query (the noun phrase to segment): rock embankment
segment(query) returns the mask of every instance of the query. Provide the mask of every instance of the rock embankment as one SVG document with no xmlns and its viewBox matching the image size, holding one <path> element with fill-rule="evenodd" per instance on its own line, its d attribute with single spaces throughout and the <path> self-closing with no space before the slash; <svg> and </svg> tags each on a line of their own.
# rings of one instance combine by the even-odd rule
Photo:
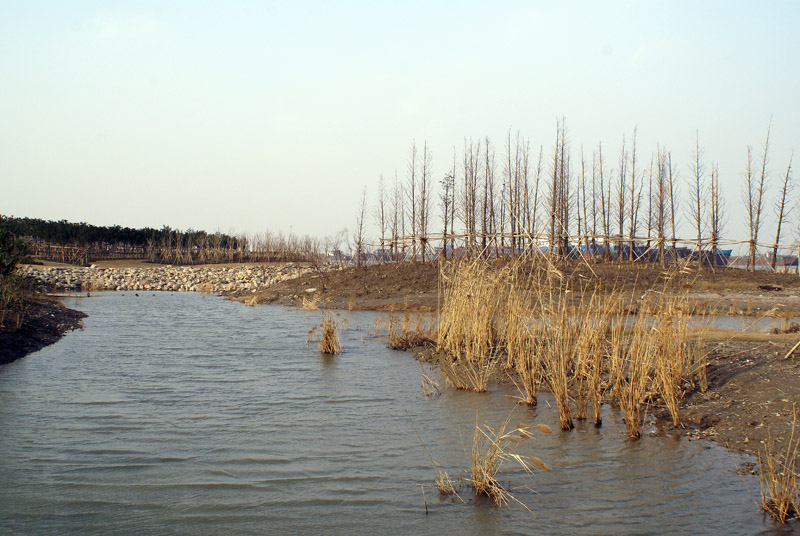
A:
<svg viewBox="0 0 800 536">
<path fill-rule="evenodd" d="M 49 288 L 66 291 L 154 291 L 199 292 L 218 294 L 256 292 L 276 283 L 302 275 L 312 270 L 310 267 L 291 264 L 279 265 L 247 265 L 231 267 L 219 266 L 194 266 L 180 267 L 168 265 L 148 267 L 120 268 L 101 267 L 93 265 L 87 268 L 81 267 L 57 267 L 25 266 L 19 267 L 22 273 L 39 281 Z"/>
</svg>

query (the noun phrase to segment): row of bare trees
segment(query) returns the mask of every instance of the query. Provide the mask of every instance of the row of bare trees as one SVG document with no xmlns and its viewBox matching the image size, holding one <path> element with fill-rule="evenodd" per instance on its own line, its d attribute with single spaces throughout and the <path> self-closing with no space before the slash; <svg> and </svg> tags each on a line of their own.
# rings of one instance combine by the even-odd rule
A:
<svg viewBox="0 0 800 536">
<path fill-rule="evenodd" d="M 466 139 L 460 152 L 454 149 L 452 165 L 439 184 L 438 205 L 441 222 L 435 231 L 431 221 L 435 195 L 432 189 L 432 153 L 426 141 L 420 149 L 415 141 L 410 147 L 404 179 L 396 175 L 390 185 L 380 176 L 373 215 L 380 238 L 377 243 L 379 259 L 426 259 L 433 255 L 462 255 L 507 256 L 538 250 L 557 256 L 575 255 L 579 249 L 595 257 L 635 260 L 643 257 L 663 263 L 678 258 L 678 245 L 695 258 L 716 263 L 723 245 L 735 245 L 737 241 L 723 239 L 728 216 L 717 162 L 707 163 L 698 131 L 686 178 L 682 178 L 671 152 L 659 145 L 647 160 L 643 160 L 635 128 L 630 139 L 623 136 L 620 151 L 613 164 L 609 162 L 600 143 L 587 156 L 582 146 L 574 152 L 565 119 L 557 120 L 555 142 L 546 154 L 544 146 L 532 151 L 530 140 L 509 130 L 499 152 L 490 139 Z M 752 148 L 748 145 L 743 192 L 750 238 L 741 242 L 748 248 L 747 267 L 753 271 L 758 261 L 759 236 L 763 227 L 769 172 L 768 168 L 770 127 L 756 165 Z M 770 264 L 776 266 L 781 237 L 792 206 L 791 157 L 774 206 L 777 223 Z M 359 261 L 364 254 L 367 202 L 365 189 L 353 238 Z M 679 229 L 692 228 L 693 239 L 679 238 Z M 684 199 L 679 195 L 682 187 L 687 191 Z"/>
</svg>

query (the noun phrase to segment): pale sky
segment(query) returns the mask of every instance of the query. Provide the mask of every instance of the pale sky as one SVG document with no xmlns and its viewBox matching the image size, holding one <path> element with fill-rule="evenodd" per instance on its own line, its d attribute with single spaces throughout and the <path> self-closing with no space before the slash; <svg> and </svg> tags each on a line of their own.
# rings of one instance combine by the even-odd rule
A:
<svg viewBox="0 0 800 536">
<path fill-rule="evenodd" d="M 373 201 L 379 175 L 404 177 L 409 146 L 426 140 L 433 153 L 434 181 L 451 167 L 453 146 L 462 147 L 465 137 L 491 137 L 500 152 L 509 127 L 549 151 L 554 143 L 556 118 L 565 116 L 575 159 L 582 144 L 587 155 L 601 142 L 608 158 L 615 158 L 622 137 L 638 127 L 639 161 L 647 165 L 657 143 L 671 151 L 685 180 L 697 130 L 707 163 L 718 162 L 729 214 L 728 235 L 747 238 L 741 196 L 746 145 L 759 154 L 772 116 L 770 204 L 794 147 L 800 149 L 800 2 L 767 2 L 445 2 L 69 1 L 0 1 L 0 214 L 111 225 L 187 228 L 254 233 L 268 230 L 325 236 L 352 225 L 363 186 Z M 768 221 L 762 232 L 774 236 L 774 223 Z"/>
</svg>

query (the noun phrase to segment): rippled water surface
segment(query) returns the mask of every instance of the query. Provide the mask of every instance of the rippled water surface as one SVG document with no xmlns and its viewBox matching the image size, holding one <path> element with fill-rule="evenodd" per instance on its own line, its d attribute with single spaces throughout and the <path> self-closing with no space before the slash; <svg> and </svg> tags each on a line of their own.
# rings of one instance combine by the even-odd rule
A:
<svg viewBox="0 0 800 536">
<path fill-rule="evenodd" d="M 389 351 L 379 339 L 370 337 L 375 314 L 341 312 L 348 322 L 341 356 L 326 358 L 305 344 L 308 330 L 320 322 L 320 313 L 268 306 L 252 307 L 194 294 L 106 294 L 69 304 L 88 313 L 84 329 L 35 354 L 0 369 L 0 532 L 16 534 L 60 533 L 327 534 L 655 534 L 664 532 L 730 534 L 774 533 L 777 529 L 759 513 L 751 494 L 758 495 L 757 479 L 736 475 L 737 459 L 719 447 L 660 435 L 633 442 L 624 440 L 624 428 L 616 412 L 606 409 L 602 429 L 580 423 L 574 432 L 537 435 L 517 450 L 543 459 L 554 470 L 529 477 L 516 469 L 502 476 L 534 514 L 518 507 L 498 509 L 462 490 L 465 503 L 440 498 L 431 486 L 435 475 L 414 431 L 414 424 L 435 461 L 453 476 L 467 468 L 474 420 L 499 425 L 514 406 L 509 389 L 497 388 L 487 395 L 446 390 L 444 396 L 424 398 L 420 385 L 420 365 L 406 353 Z M 537 410 L 517 407 L 512 421 L 557 425 L 557 414 L 544 395 Z"/>
</svg>

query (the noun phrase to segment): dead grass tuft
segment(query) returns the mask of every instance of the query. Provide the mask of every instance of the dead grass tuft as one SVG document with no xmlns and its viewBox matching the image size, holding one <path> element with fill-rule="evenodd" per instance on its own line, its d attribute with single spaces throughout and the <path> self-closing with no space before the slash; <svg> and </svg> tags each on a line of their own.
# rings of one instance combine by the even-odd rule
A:
<svg viewBox="0 0 800 536">
<path fill-rule="evenodd" d="M 782 452 L 777 450 L 771 436 L 764 448 L 763 453 L 759 454 L 761 493 L 761 507 L 777 521 L 783 523 L 788 519 L 800 515 L 800 484 L 797 472 L 797 458 L 800 447 L 800 437 L 796 435 L 797 421 L 797 409 L 795 404 L 791 434 L 786 446 L 786 450 Z"/>
<path fill-rule="evenodd" d="M 498 481 L 497 475 L 505 463 L 513 461 L 520 465 L 528 474 L 533 474 L 533 466 L 543 470 L 551 470 L 548 466 L 537 457 L 523 457 L 513 452 L 522 439 L 531 439 L 530 427 L 525 425 L 510 427 L 510 414 L 501 425 L 494 428 L 484 425 L 479 425 L 476 418 L 472 449 L 472 460 L 469 481 L 476 495 L 483 495 L 489 497 L 496 505 L 501 507 L 513 501 L 529 511 L 528 507 L 520 501 Z"/>
<path fill-rule="evenodd" d="M 337 328 L 339 323 L 331 311 L 328 310 L 323 313 L 321 326 L 322 330 L 319 346 L 320 353 L 328 355 L 339 355 L 342 351 Z"/>
</svg>

